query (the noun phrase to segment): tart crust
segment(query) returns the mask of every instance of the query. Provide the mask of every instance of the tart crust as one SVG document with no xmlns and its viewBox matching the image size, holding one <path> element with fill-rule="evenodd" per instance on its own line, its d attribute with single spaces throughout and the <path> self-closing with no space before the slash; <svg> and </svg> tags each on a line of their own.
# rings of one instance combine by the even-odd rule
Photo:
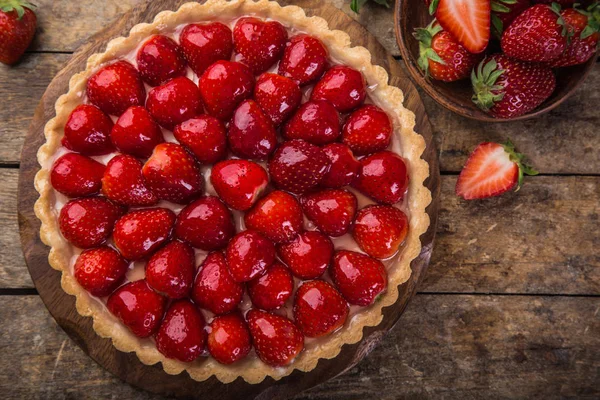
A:
<svg viewBox="0 0 600 400">
<path fill-rule="evenodd" d="M 76 308 L 80 315 L 92 317 L 94 330 L 102 337 L 111 339 L 117 349 L 124 352 L 134 352 L 144 364 L 151 365 L 161 362 L 165 371 L 170 374 L 178 374 L 186 370 L 194 380 L 203 381 L 214 375 L 223 383 L 229 383 L 239 377 L 252 384 L 259 383 L 268 376 L 278 380 L 290 374 L 295 370 L 308 371 L 315 369 L 320 358 L 329 359 L 336 357 L 344 344 L 352 344 L 361 340 L 364 327 L 377 325 L 383 320 L 382 309 L 395 303 L 398 297 L 398 286 L 407 281 L 411 273 L 410 264 L 421 252 L 420 236 L 428 229 L 430 221 L 424 209 L 431 203 L 431 193 L 423 184 L 429 173 L 428 163 L 421 159 L 425 146 L 424 138 L 414 131 L 415 115 L 403 106 L 404 96 L 400 89 L 388 85 L 388 74 L 382 67 L 371 65 L 371 53 L 363 47 L 351 47 L 350 37 L 345 32 L 329 29 L 326 21 L 319 17 L 307 17 L 303 9 L 296 6 L 283 7 L 274 1 L 262 0 L 208 0 L 205 4 L 185 3 L 176 12 L 164 11 L 158 14 L 151 24 L 141 23 L 132 28 L 128 37 L 115 38 L 109 42 L 105 52 L 89 57 L 86 70 L 73 76 L 69 81 L 69 92 L 59 97 L 55 105 L 56 116 L 47 123 L 44 130 L 46 142 L 38 151 L 38 160 L 41 167 L 35 178 L 35 186 L 40 195 L 35 205 L 35 213 L 41 221 L 40 238 L 50 248 L 49 263 L 53 268 L 62 272 L 61 284 L 65 292 L 76 297 Z M 173 30 L 182 24 L 214 20 L 234 19 L 245 15 L 250 15 L 277 20 L 287 27 L 296 29 L 320 38 L 327 47 L 333 60 L 362 71 L 370 88 L 369 94 L 372 101 L 384 109 L 394 120 L 395 133 L 399 135 L 401 154 L 408 161 L 410 179 L 406 204 L 410 217 L 409 233 L 402 252 L 395 262 L 388 267 L 389 279 L 388 289 L 378 302 L 361 310 L 346 322 L 345 326 L 302 352 L 290 366 L 277 368 L 271 367 L 254 357 L 228 366 L 220 364 L 213 359 L 203 357 L 190 364 L 165 358 L 148 339 L 139 339 L 131 333 L 109 313 L 103 304 L 95 299 L 76 282 L 71 270 L 71 246 L 60 234 L 54 202 L 54 191 L 50 182 L 50 170 L 64 133 L 64 127 L 71 111 L 82 102 L 88 78 L 105 63 L 125 56 L 151 35 Z"/>
</svg>

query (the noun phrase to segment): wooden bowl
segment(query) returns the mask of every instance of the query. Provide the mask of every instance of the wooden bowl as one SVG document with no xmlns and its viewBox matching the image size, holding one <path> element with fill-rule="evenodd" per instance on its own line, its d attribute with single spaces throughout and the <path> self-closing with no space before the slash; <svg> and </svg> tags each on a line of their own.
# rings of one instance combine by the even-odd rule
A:
<svg viewBox="0 0 600 400">
<path fill-rule="evenodd" d="M 555 69 L 555 74 L 557 78 L 557 86 L 553 94 L 543 103 L 530 113 L 511 119 L 498 119 L 486 114 L 471 101 L 472 91 L 470 80 L 448 83 L 425 78 L 417 63 L 419 55 L 419 42 L 412 36 L 415 28 L 426 27 L 434 18 L 428 14 L 428 8 L 423 0 L 397 0 L 395 7 L 395 30 L 397 42 L 403 59 L 412 78 L 427 94 L 444 107 L 462 116 L 480 121 L 491 122 L 503 122 L 528 119 L 536 117 L 553 109 L 559 105 L 569 97 L 585 79 L 594 66 L 598 57 L 598 53 L 584 64 L 570 67 Z"/>
</svg>

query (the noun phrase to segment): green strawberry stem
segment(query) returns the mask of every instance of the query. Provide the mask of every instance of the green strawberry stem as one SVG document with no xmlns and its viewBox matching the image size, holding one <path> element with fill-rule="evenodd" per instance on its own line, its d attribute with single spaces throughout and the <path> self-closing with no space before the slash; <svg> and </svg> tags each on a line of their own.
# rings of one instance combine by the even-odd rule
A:
<svg viewBox="0 0 600 400">
<path fill-rule="evenodd" d="M 481 109 L 485 112 L 488 112 L 495 104 L 503 99 L 504 95 L 504 87 L 497 84 L 497 80 L 505 71 L 499 68 L 496 60 L 492 59 L 488 61 L 484 60 L 479 64 L 477 69 L 472 70 L 471 79 L 474 95 L 473 93 L 472 101 Z"/>
<path fill-rule="evenodd" d="M 511 161 L 517 163 L 519 171 L 517 187 L 516 187 L 515 191 L 519 190 L 521 186 L 523 181 L 524 175 L 534 176 L 539 174 L 539 172 L 529 165 L 524 162 L 525 155 L 517 152 L 513 143 L 508 139 L 506 143 L 502 144 L 504 149 L 508 154 Z"/>
<path fill-rule="evenodd" d="M 20 0 L 0 0 L 0 10 L 6 13 L 14 11 L 18 12 L 17 13 L 19 21 L 23 16 L 25 12 L 25 7 L 33 11 L 37 6 L 33 4 L 26 1 Z"/>
<path fill-rule="evenodd" d="M 432 41 L 436 34 L 442 31 L 443 29 L 437 22 L 437 20 L 433 20 L 426 28 L 417 28 L 413 34 L 415 38 L 419 41 L 419 47 L 420 55 L 417 63 L 426 76 L 429 77 L 429 59 L 443 65 L 447 64 L 439 56 L 432 47 Z"/>
<path fill-rule="evenodd" d="M 588 7 L 587 9 L 580 9 L 579 4 L 575 4 L 574 9 L 578 12 L 584 15 L 588 18 L 588 24 L 580 34 L 580 38 L 584 39 L 596 33 L 600 33 L 600 3 L 596 2 Z"/>
<path fill-rule="evenodd" d="M 432 0 L 430 5 L 429 8 L 429 13 L 430 15 L 434 15 L 437 9 L 439 2 L 439 0 Z"/>
</svg>

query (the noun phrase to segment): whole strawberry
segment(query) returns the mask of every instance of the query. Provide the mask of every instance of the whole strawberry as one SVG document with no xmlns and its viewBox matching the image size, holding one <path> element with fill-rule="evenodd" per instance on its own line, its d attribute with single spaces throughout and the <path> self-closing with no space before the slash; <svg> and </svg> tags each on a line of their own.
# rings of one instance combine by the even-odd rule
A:
<svg viewBox="0 0 600 400">
<path fill-rule="evenodd" d="M 273 191 L 257 202 L 255 206 L 246 213 L 244 219 L 247 228 L 256 230 L 275 243 L 285 243 L 294 239 L 301 232 L 303 225 L 303 217 L 301 207 L 296 198 L 288 193 L 281 191 Z"/>
<path fill-rule="evenodd" d="M 293 308 L 294 316 L 294 320 L 304 335 L 308 337 L 318 337 L 326 335 L 336 330 L 344 324 L 348 315 L 349 309 L 347 302 L 337 290 L 327 282 L 319 280 L 306 282 L 299 287 L 295 295 Z"/>
<path fill-rule="evenodd" d="M 173 241 L 156 252 L 149 260 L 146 266 L 146 279 L 149 285 L 156 291 L 172 299 L 179 299 L 187 296 L 191 289 L 194 277 L 195 269 L 195 254 L 193 249 L 186 244 L 178 241 Z"/>
<path fill-rule="evenodd" d="M 131 260 L 140 260 L 150 255 L 156 250 L 169 240 L 176 216 L 172 211 L 164 208 L 148 208 L 129 212 L 122 217 L 116 222 L 113 234 L 114 244 L 125 258 Z"/>
<path fill-rule="evenodd" d="M 281 23 L 274 21 L 266 21 L 253 17 L 245 17 L 238 20 L 233 31 L 233 39 L 236 52 L 241 55 L 242 62 L 249 66 L 256 75 L 263 73 L 281 58 L 286 45 L 287 37 L 287 32 Z"/>
<path fill-rule="evenodd" d="M 277 144 L 277 136 L 276 131 L 269 117 L 265 115 L 259 105 L 253 100 L 246 100 L 241 103 L 234 112 L 228 131 L 228 140 L 229 146 L 234 154 L 240 158 L 264 160 L 274 151 Z"/>
<path fill-rule="evenodd" d="M 64 128 L 64 136 L 62 140 L 62 144 L 69 149 L 84 155 L 92 156 L 108 154 L 115 150 L 110 138 L 111 131 L 113 128 L 113 123 L 111 119 L 97 107 L 89 104 L 81 104 L 72 111 L 68 118 Z"/>
<path fill-rule="evenodd" d="M 357 214 L 353 231 L 353 237 L 362 250 L 374 258 L 385 259 L 391 257 L 398 252 L 400 246 L 404 241 L 408 232 L 408 219 L 402 211 L 392 206 L 376 205 L 370 205 L 360 210 Z"/>
<path fill-rule="evenodd" d="M 110 139 L 119 151 L 136 157 L 146 159 L 150 157 L 154 148 L 159 144 L 164 142 L 162 131 L 158 124 L 154 120 L 146 108 L 139 106 L 132 106 L 125 111 L 119 118 L 114 125 L 110 134 Z"/>
<path fill-rule="evenodd" d="M 226 130 L 222 122 L 216 118 L 208 115 L 200 115 L 176 126 L 173 132 L 176 139 L 193 154 L 201 164 L 212 164 L 222 159 L 224 159 L 227 153 Z"/>
<path fill-rule="evenodd" d="M 492 0 L 491 22 L 492 33 L 500 40 L 504 31 L 514 20 L 518 16 L 525 10 L 531 6 L 531 0 Z"/>
<path fill-rule="evenodd" d="M 204 351 L 206 344 L 205 319 L 202 314 L 193 303 L 186 299 L 176 301 L 171 304 L 156 335 L 156 347 L 158 351 L 168 358 L 179 360 L 185 362 L 190 362 L 196 359 Z"/>
<path fill-rule="evenodd" d="M 283 244 L 278 247 L 278 252 L 281 259 L 289 268 L 295 276 L 301 279 L 315 279 L 321 276 L 325 272 L 331 261 L 334 249 L 331 239 L 319 231 L 306 231 L 299 235 L 296 239 L 289 243 Z"/>
<path fill-rule="evenodd" d="M 102 191 L 105 196 L 111 200 L 119 204 L 129 206 L 148 206 L 158 203 L 158 197 L 147 187 L 142 176 L 142 163 L 132 156 L 120 154 L 111 159 L 107 166 L 102 179 Z"/>
<path fill-rule="evenodd" d="M 37 20 L 35 13 L 33 11 L 34 5 L 25 1 L 20 0 L 0 1 L 0 62 L 9 65 L 15 64 L 21 57 L 33 39 L 36 30 Z"/>
<path fill-rule="evenodd" d="M 291 295 L 294 287 L 294 281 L 292 275 L 288 269 L 279 262 L 275 262 L 268 270 L 265 274 L 247 283 L 248 293 L 254 306 L 264 310 L 273 310 L 282 307 Z"/>
<path fill-rule="evenodd" d="M 308 219 L 311 220 L 320 231 L 329 236 L 338 237 L 343 235 L 348 232 L 356 214 L 357 204 L 357 200 L 355 195 L 347 190 L 337 189 L 327 189 L 320 191 L 306 194 L 301 199 L 302 208 Z"/>
<path fill-rule="evenodd" d="M 332 264 L 329 271 L 332 279 L 334 283 L 346 300 L 351 304 L 363 306 L 367 306 L 373 303 L 379 294 L 383 292 L 387 287 L 387 272 L 382 262 L 364 254 L 351 251 L 341 250 L 336 253 Z"/>
<path fill-rule="evenodd" d="M 140 75 L 145 82 L 152 86 L 159 86 L 174 78 L 186 75 L 186 61 L 180 48 L 174 40 L 162 35 L 154 35 L 144 43 L 137 53 L 136 58 Z"/>
<path fill-rule="evenodd" d="M 199 114 L 202 110 L 202 104 L 200 96 L 200 92 L 196 84 L 186 77 L 178 77 L 160 86 L 156 87 L 149 92 L 146 102 L 146 107 L 154 119 L 162 126 L 167 129 L 172 130 L 177 125 Z"/>
<path fill-rule="evenodd" d="M 341 65 L 333 67 L 327 71 L 323 77 L 315 86 L 311 95 L 311 100 L 326 100 L 331 102 L 338 111 L 342 113 L 352 111 L 363 103 L 366 98 L 366 82 L 361 72 L 346 66 Z"/>
<path fill-rule="evenodd" d="M 256 231 L 247 230 L 239 233 L 231 239 L 226 250 L 226 259 L 229 270 L 232 277 L 236 282 L 246 282 L 251 280 L 264 274 L 267 269 L 272 265 L 275 260 L 275 248 L 272 242 Z"/>
<path fill-rule="evenodd" d="M 357 155 L 366 155 L 383 150 L 388 147 L 391 141 L 392 133 L 392 123 L 387 113 L 377 106 L 373 105 L 366 105 L 351 113 L 347 119 L 343 129 L 342 142 L 351 148 L 353 153 Z"/>
<path fill-rule="evenodd" d="M 306 141 L 315 145 L 322 145 L 335 142 L 341 134 L 340 117 L 335 107 L 329 101 L 309 101 L 301 105 L 299 109 L 283 127 L 283 134 L 288 139 L 301 139 Z"/>
<path fill-rule="evenodd" d="M 179 38 L 182 50 L 185 57 L 192 70 L 200 77 L 210 65 L 220 60 L 230 60 L 233 50 L 232 32 L 228 26 L 219 22 L 213 22 L 211 23 L 189 24 L 184 27 Z"/>
<path fill-rule="evenodd" d="M 405 162 L 399 155 L 390 151 L 383 151 L 364 158 L 360 160 L 361 165 L 353 185 L 357 189 L 362 193 L 381 203 L 388 204 L 395 204 L 402 200 L 408 187 L 409 179 Z"/>
<path fill-rule="evenodd" d="M 128 262 L 115 250 L 107 246 L 103 246 L 93 249 L 87 250 L 81 253 L 77 259 L 74 266 L 74 276 L 80 285 L 94 296 L 101 297 L 109 295 L 121 284 L 129 266 Z"/>
<path fill-rule="evenodd" d="M 261 195 L 268 184 L 268 175 L 264 168 L 258 164 L 251 161 L 234 159 L 221 161 L 212 167 L 210 180 L 215 190 L 224 203 L 230 207 L 237 210 L 245 211 L 251 208 Z"/>
<path fill-rule="evenodd" d="M 56 160 L 52 168 L 50 176 L 52 185 L 54 189 L 69 197 L 79 197 L 86 196 L 98 193 L 102 186 L 102 179 L 105 169 L 104 165 L 88 157 L 74 153 L 67 153 Z"/>
<path fill-rule="evenodd" d="M 283 57 L 279 65 L 279 74 L 294 80 L 298 85 L 303 86 L 319 79 L 327 69 L 328 65 L 328 52 L 324 45 L 318 38 L 304 34 L 300 34 L 291 38 L 288 42 L 285 49 Z"/>
<path fill-rule="evenodd" d="M 220 363 L 225 364 L 231 364 L 246 357 L 251 349 L 251 338 L 248 326 L 238 311 L 233 313 L 215 317 L 210 324 L 207 344 L 210 355 Z"/>
<path fill-rule="evenodd" d="M 339 143 L 333 143 L 323 147 L 323 150 L 330 160 L 331 166 L 329 170 L 325 175 L 320 183 L 320 186 L 331 188 L 338 188 L 349 185 L 352 183 L 355 178 L 360 167 L 360 163 L 356 159 L 350 148 L 347 145 Z"/>
<path fill-rule="evenodd" d="M 236 232 L 231 213 L 222 201 L 218 198 L 214 196 L 204 196 L 188 205 L 179 213 L 175 227 L 175 235 L 182 240 L 190 244 L 194 247 L 207 251 L 217 250 L 225 247 Z"/>
<path fill-rule="evenodd" d="M 87 95 L 90 102 L 94 105 L 101 109 L 104 113 L 119 116 L 129 107 L 134 106 L 143 105 L 146 99 L 146 91 L 143 82 L 134 66 L 127 61 L 121 60 L 101 68 L 90 77 L 87 83 Z"/>
<path fill-rule="evenodd" d="M 565 21 L 569 26 L 571 30 L 571 35 L 569 44 L 565 52 L 556 59 L 550 62 L 550 67 L 563 67 L 585 63 L 597 52 L 600 35 L 600 3 L 596 3 L 584 10 L 578 9 L 566 9 L 561 13 Z"/>
<path fill-rule="evenodd" d="M 302 92 L 296 83 L 290 79 L 273 73 L 263 73 L 257 80 L 254 92 L 254 98 L 263 111 L 271 120 L 274 126 L 278 126 L 290 117 L 296 110 L 300 104 L 302 99 Z"/>
</svg>

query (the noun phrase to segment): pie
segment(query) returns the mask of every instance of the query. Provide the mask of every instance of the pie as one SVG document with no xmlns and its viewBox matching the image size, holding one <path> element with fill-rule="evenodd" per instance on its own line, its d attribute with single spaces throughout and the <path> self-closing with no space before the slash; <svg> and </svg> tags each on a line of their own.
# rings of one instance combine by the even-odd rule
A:
<svg viewBox="0 0 600 400">
<path fill-rule="evenodd" d="M 69 91 L 56 101 L 56 116 L 45 125 L 46 143 L 40 147 L 38 157 L 41 168 L 34 181 L 40 196 L 34 209 L 41 222 L 41 240 L 50 247 L 49 265 L 62 272 L 62 289 L 75 297 L 79 314 L 92 317 L 95 331 L 123 352 L 134 352 L 148 366 L 160 362 L 169 375 L 186 371 L 198 382 L 214 375 L 225 384 L 239 377 L 256 384 L 268 376 L 278 380 L 296 370 L 311 371 L 321 358 L 335 358 L 344 344 L 360 341 L 364 327 L 381 323 L 382 309 L 397 301 L 398 287 L 410 277 L 410 262 L 420 254 L 420 238 L 430 223 L 425 210 L 432 197 L 423 184 L 428 175 L 428 164 L 421 158 L 426 143 L 414 130 L 415 115 L 403 107 L 403 92 L 389 85 L 386 70 L 372 64 L 368 50 L 351 46 L 347 33 L 329 30 L 325 19 L 307 17 L 299 6 L 282 7 L 273 1 L 210 0 L 203 4 L 186 3 L 177 12 L 160 12 L 152 23 L 135 25 L 128 36 L 112 40 L 104 53 L 90 56 L 86 70 L 71 77 Z"/>
</svg>

